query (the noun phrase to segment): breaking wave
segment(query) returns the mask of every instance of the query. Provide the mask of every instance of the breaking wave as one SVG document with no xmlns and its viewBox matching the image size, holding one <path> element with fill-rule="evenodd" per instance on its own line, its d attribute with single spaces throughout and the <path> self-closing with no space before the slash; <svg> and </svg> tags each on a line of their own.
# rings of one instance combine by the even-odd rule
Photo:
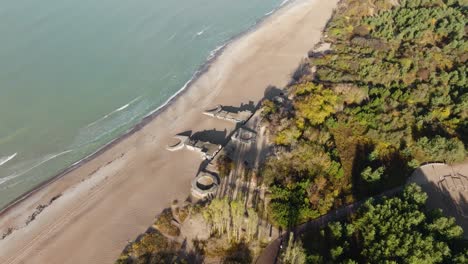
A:
<svg viewBox="0 0 468 264">
<path fill-rule="evenodd" d="M 2 184 L 6 182 L 21 176 L 42 165 L 47 162 L 60 156 L 64 155 L 73 151 L 74 150 L 67 150 L 62 152 L 54 154 L 50 154 L 43 157 L 42 159 L 32 166 L 24 170 L 10 175 L 0 179 L 0 184 Z"/>
<path fill-rule="evenodd" d="M 284 5 L 290 1 L 291 0 L 284 0 L 280 5 L 280 7 Z"/>
<path fill-rule="evenodd" d="M 126 109 L 127 108 L 132 104 L 136 102 L 137 101 L 143 97 L 141 96 L 138 97 L 132 100 L 128 103 L 122 106 L 107 114 L 101 118 L 87 125 L 87 127 L 89 127 L 93 126 L 103 120 L 106 119 L 112 115 Z"/>
<path fill-rule="evenodd" d="M 5 164 L 9 161 L 13 159 L 17 156 L 18 153 L 14 153 L 14 154 L 0 158 L 0 166 L 4 165 Z"/>
</svg>

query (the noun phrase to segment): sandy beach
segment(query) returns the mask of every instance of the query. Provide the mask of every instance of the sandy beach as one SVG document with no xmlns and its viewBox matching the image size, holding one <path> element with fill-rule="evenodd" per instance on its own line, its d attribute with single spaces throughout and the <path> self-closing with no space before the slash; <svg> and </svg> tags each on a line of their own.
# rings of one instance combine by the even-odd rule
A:
<svg viewBox="0 0 468 264">
<path fill-rule="evenodd" d="M 298 0 L 288 4 L 264 20 L 253 30 L 231 42 L 213 62 L 208 70 L 174 101 L 143 127 L 57 180 L 53 181 L 15 205 L 0 216 L 0 234 L 5 233 L 9 227 L 17 229 L 0 242 L 0 263 L 113 263 L 127 243 L 151 225 L 155 216 L 175 199 L 185 200 L 189 193 L 191 180 L 196 174 L 202 161 L 199 154 L 187 151 L 170 152 L 165 149 L 175 134 L 186 131 L 195 132 L 214 129 L 228 133 L 235 127 L 232 123 L 207 117 L 201 112 L 218 104 L 237 106 L 251 101 L 258 103 L 268 86 L 283 87 L 288 83 L 294 71 L 310 49 L 320 40 L 322 31 L 338 1 Z M 39 205 L 45 205 L 50 204 L 27 225 L 25 223 Z M 59 198 L 50 203 L 59 194 Z"/>
</svg>

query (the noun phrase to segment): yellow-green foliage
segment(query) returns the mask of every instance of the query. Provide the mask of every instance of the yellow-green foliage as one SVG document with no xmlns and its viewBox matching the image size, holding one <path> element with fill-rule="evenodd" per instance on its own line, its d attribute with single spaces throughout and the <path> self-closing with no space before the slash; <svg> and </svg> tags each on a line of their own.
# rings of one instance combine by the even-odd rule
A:
<svg viewBox="0 0 468 264">
<path fill-rule="evenodd" d="M 232 236 L 233 240 L 236 241 L 240 241 L 241 239 L 242 233 L 242 229 L 244 225 L 244 218 L 245 208 L 244 204 L 239 201 L 235 200 L 233 202 L 232 200 L 230 204 L 231 212 Z"/>
<path fill-rule="evenodd" d="M 289 240 L 285 251 L 281 256 L 281 263 L 288 264 L 305 264 L 306 262 L 307 255 L 302 245 L 302 241 L 298 240 L 294 242 L 294 236 L 292 232 L 291 231 Z"/>
<path fill-rule="evenodd" d="M 439 120 L 441 121 L 446 119 L 450 116 L 451 112 L 449 107 L 441 107 L 434 109 L 432 112 L 432 118 L 435 120 Z"/>
<path fill-rule="evenodd" d="M 136 241 L 129 245 L 126 249 L 121 255 L 116 262 L 116 264 L 148 263 L 175 263 L 174 261 L 177 255 L 177 249 L 180 248 L 180 245 L 173 241 L 169 241 L 166 237 L 156 230 L 152 231 L 144 234 Z"/>
<path fill-rule="evenodd" d="M 203 217 L 211 224 L 212 233 L 223 234 L 227 231 L 230 235 L 229 229 L 230 231 L 230 211 L 229 202 L 227 198 L 222 199 L 216 199 L 212 200 L 210 204 L 206 208 L 202 209 Z"/>
<path fill-rule="evenodd" d="M 255 240 L 254 238 L 256 237 L 258 229 L 259 221 L 259 217 L 257 212 L 252 208 L 248 208 L 247 211 L 247 216 L 248 214 L 246 226 L 245 228 L 246 230 L 246 236 L 247 240 L 251 240 L 251 239 Z"/>
<path fill-rule="evenodd" d="M 323 147 L 316 144 L 302 144 L 297 146 L 290 152 L 280 154 L 278 159 L 271 159 L 266 163 L 262 173 L 265 183 L 269 185 L 276 184 L 287 184 L 304 178 L 307 179 L 312 179 L 318 175 L 325 175 L 328 177 L 334 177 L 338 178 L 342 176 L 341 166 L 335 167 L 337 164 L 323 148 Z"/>
<path fill-rule="evenodd" d="M 273 101 L 269 100 L 264 100 L 262 103 L 262 115 L 266 117 L 267 117 L 272 114 L 276 113 L 278 111 L 278 107 Z"/>
<path fill-rule="evenodd" d="M 334 86 L 333 85 L 333 90 L 338 94 L 341 100 L 342 101 L 347 104 L 359 104 L 363 102 L 364 100 L 368 98 L 367 89 L 358 87 L 357 85 L 349 84 L 339 84 Z"/>
<path fill-rule="evenodd" d="M 415 158 L 419 161 L 423 161 L 427 160 L 435 162 L 440 161 L 444 161 L 450 163 L 457 161 L 463 160 L 466 156 L 466 152 L 462 142 L 456 138 L 449 139 L 439 136 L 437 136 L 431 139 L 424 137 L 418 140 L 413 148 L 415 153 L 420 153 L 420 156 L 416 155 L 415 154 Z"/>
<path fill-rule="evenodd" d="M 157 219 L 155 223 L 155 226 L 163 233 L 170 236 L 177 236 L 181 233 L 180 232 L 179 228 L 172 223 L 173 217 L 172 213 L 170 209 L 165 209 Z"/>
<path fill-rule="evenodd" d="M 323 123 L 327 117 L 336 112 L 336 108 L 338 103 L 338 97 L 332 90 L 323 88 L 323 85 L 317 85 L 308 81 L 307 83 L 299 84 L 296 88 L 296 93 L 299 97 L 295 102 L 294 106 L 296 110 L 296 115 L 298 119 L 305 119 L 312 125 L 318 125 Z"/>
<path fill-rule="evenodd" d="M 246 210 L 244 203 L 238 200 L 230 201 L 226 198 L 212 200 L 210 204 L 204 208 L 202 212 L 205 219 L 211 226 L 212 234 L 220 236 L 226 234 L 229 241 L 237 243 L 244 241 L 248 242 L 256 237 L 258 226 L 258 221 L 259 219 L 257 213 L 252 209 Z"/>
<path fill-rule="evenodd" d="M 288 123 L 285 129 L 279 131 L 274 139 L 274 143 L 278 145 L 292 145 L 297 142 L 309 125 L 319 125 L 323 123 L 327 117 L 336 112 L 339 102 L 338 104 L 339 99 L 337 94 L 332 90 L 324 88 L 323 85 L 317 85 L 311 82 L 306 82 L 295 85 L 292 89 L 293 93 L 297 96 L 294 102 L 296 117 Z"/>
<path fill-rule="evenodd" d="M 134 256 L 139 257 L 146 254 L 151 254 L 168 249 L 170 247 L 170 243 L 167 238 L 164 237 L 161 233 L 157 232 L 150 232 L 152 233 L 145 234 L 140 240 L 140 241 L 133 243 L 131 247 L 131 252 L 132 252 Z"/>
<path fill-rule="evenodd" d="M 189 206 L 185 206 L 187 207 L 178 208 L 178 210 L 177 211 L 180 222 L 183 223 L 187 218 L 189 214 Z"/>
<path fill-rule="evenodd" d="M 292 126 L 285 129 L 279 132 L 276 136 L 274 142 L 278 145 L 290 145 L 294 143 L 298 140 L 302 133 L 296 126 Z"/>
</svg>

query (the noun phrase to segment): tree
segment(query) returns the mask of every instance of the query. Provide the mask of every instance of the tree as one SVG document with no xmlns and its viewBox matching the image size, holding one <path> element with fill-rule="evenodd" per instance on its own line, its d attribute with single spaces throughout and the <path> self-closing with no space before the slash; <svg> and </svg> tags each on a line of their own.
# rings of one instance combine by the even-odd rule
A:
<svg viewBox="0 0 468 264">
<path fill-rule="evenodd" d="M 247 226 L 246 229 L 246 240 L 247 242 L 255 239 L 256 236 L 258 231 L 259 222 L 259 218 L 257 212 L 252 208 L 248 208 L 247 212 L 248 212 Z"/>
<path fill-rule="evenodd" d="M 328 224 L 328 227 L 331 232 L 332 237 L 336 239 L 340 239 L 342 236 L 343 228 L 341 224 L 342 223 L 337 222 L 333 222 Z"/>
<path fill-rule="evenodd" d="M 328 228 L 329 232 L 321 232 L 307 236 L 320 239 L 319 246 L 312 247 L 311 256 L 319 253 L 324 258 L 324 262 L 340 262 L 346 259 L 345 263 L 350 263 L 354 260 L 359 260 L 360 263 L 449 263 L 453 259 L 463 259 L 464 255 L 460 252 L 456 252 L 456 247 L 450 247 L 462 234 L 463 230 L 455 224 L 454 219 L 443 217 L 438 213 L 428 212 L 425 207 L 427 196 L 416 184 L 409 184 L 399 196 L 377 200 L 370 199 L 361 206 L 357 214 L 350 218 L 351 222 L 345 222 L 344 227 L 339 223 L 329 223 Z M 315 244 L 304 240 L 306 248 L 310 248 L 309 244 Z M 342 236 L 344 230 L 347 236 Z"/>
<path fill-rule="evenodd" d="M 307 187 L 310 183 L 307 181 L 293 184 L 286 188 L 273 186 L 271 189 L 271 200 L 269 204 L 269 211 L 272 222 L 279 226 L 287 228 L 288 227 L 292 227 L 308 220 L 319 216 L 318 212 L 310 208 L 307 193 Z"/>
<path fill-rule="evenodd" d="M 202 212 L 205 219 L 211 227 L 211 234 L 221 236 L 226 234 L 229 241 L 235 244 L 240 244 L 243 242 L 249 242 L 257 236 L 259 219 L 257 212 L 254 209 L 250 208 L 246 210 L 244 203 L 238 200 L 229 201 L 226 197 L 222 199 L 214 199 L 204 208 Z"/>
<path fill-rule="evenodd" d="M 264 100 L 262 103 L 262 116 L 269 118 L 270 116 L 270 115 L 274 114 L 278 111 L 278 107 L 273 101 L 269 100 Z"/>
<path fill-rule="evenodd" d="M 452 263 L 459 263 L 464 264 L 468 263 L 468 249 L 465 249 L 465 251 L 458 253 L 460 254 L 455 255 L 452 261 Z"/>
<path fill-rule="evenodd" d="M 332 259 L 334 260 L 338 260 L 341 255 L 342 255 L 344 250 L 343 249 L 341 246 L 337 246 L 337 247 L 330 249 L 330 254 Z"/>
<path fill-rule="evenodd" d="M 244 217 L 245 209 L 244 204 L 237 200 L 233 200 L 235 201 L 231 201 L 230 206 L 231 214 L 232 234 L 231 236 L 234 242 L 238 242 L 237 243 L 241 241 L 241 234 L 244 224 Z"/>
<path fill-rule="evenodd" d="M 311 125 L 317 125 L 322 124 L 325 120 L 330 114 L 335 113 L 338 102 L 338 97 L 332 90 L 324 88 L 322 85 L 318 85 L 309 82 L 301 84 L 296 88 L 297 94 L 301 96 L 296 100 L 294 106 L 296 110 L 297 117 L 300 119 L 305 119 L 309 121 Z"/>
<path fill-rule="evenodd" d="M 231 227 L 230 222 L 231 220 L 229 203 L 228 199 L 224 198 L 225 199 L 216 199 L 212 200 L 210 204 L 203 211 L 203 215 L 206 220 L 211 225 L 212 233 L 216 233 L 220 235 L 226 232 L 230 235 L 230 229 Z"/>
<path fill-rule="evenodd" d="M 444 217 L 440 217 L 434 220 L 433 221 L 433 222 L 427 225 L 427 229 L 432 232 L 437 236 L 438 236 L 443 239 L 448 240 L 456 238 L 460 238 L 463 233 L 463 229 L 455 223 L 455 219 L 453 217 L 451 218 Z"/>
<path fill-rule="evenodd" d="M 422 191 L 422 189 L 419 185 L 413 184 L 408 184 L 410 185 L 406 186 L 403 192 L 403 198 L 407 201 L 419 206 L 421 206 L 425 204 L 428 197 L 426 193 Z"/>
<path fill-rule="evenodd" d="M 294 241 L 294 236 L 292 232 L 291 232 L 289 236 L 289 239 L 288 244 L 285 251 L 282 255 L 280 259 L 282 261 L 279 263 L 290 264 L 305 264 L 306 262 L 306 258 L 307 256 L 300 240 L 296 241 Z"/>
<path fill-rule="evenodd" d="M 456 138 L 448 139 L 444 137 L 438 135 L 433 138 L 423 137 L 417 141 L 416 145 L 419 149 L 423 151 L 427 161 L 445 161 L 451 163 L 463 160 L 465 156 L 465 150 L 464 146 L 462 142 Z"/>
<path fill-rule="evenodd" d="M 365 180 L 366 182 L 370 183 L 375 182 L 380 180 L 384 172 L 384 167 L 380 167 L 375 170 L 372 170 L 372 168 L 368 166 L 361 172 L 361 178 Z"/>
</svg>

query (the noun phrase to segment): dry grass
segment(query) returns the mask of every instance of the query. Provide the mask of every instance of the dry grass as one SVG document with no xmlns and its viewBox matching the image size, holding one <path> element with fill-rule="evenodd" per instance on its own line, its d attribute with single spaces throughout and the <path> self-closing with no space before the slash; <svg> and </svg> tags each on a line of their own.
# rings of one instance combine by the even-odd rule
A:
<svg viewBox="0 0 468 264">
<path fill-rule="evenodd" d="M 165 209 L 157 219 L 155 223 L 156 228 L 161 232 L 166 235 L 170 236 L 175 237 L 180 235 L 180 229 L 176 226 L 173 223 L 173 217 L 172 213 L 170 209 Z"/>
<path fill-rule="evenodd" d="M 190 210 L 189 206 L 185 206 L 187 207 L 178 208 L 177 213 L 178 213 L 178 217 L 180 221 L 180 223 L 182 223 L 186 220 L 189 215 Z"/>
</svg>

